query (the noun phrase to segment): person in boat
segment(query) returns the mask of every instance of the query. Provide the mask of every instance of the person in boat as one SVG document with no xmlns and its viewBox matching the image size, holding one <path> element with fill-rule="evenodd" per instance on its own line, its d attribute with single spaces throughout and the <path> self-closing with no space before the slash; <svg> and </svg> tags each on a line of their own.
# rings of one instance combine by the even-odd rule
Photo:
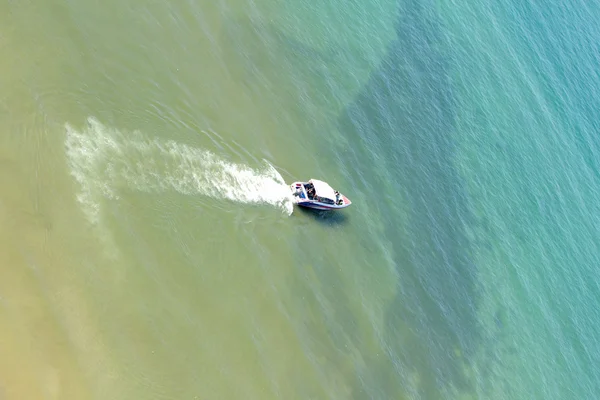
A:
<svg viewBox="0 0 600 400">
<path fill-rule="evenodd" d="M 342 205 L 343 203 L 343 199 L 341 199 L 341 195 L 340 195 L 339 191 L 336 190 L 335 192 L 336 200 L 336 204 L 338 205 Z"/>
<path fill-rule="evenodd" d="M 315 192 L 315 188 L 311 185 L 308 189 L 307 192 L 309 199 L 313 199 L 314 198 L 316 194 Z"/>
</svg>

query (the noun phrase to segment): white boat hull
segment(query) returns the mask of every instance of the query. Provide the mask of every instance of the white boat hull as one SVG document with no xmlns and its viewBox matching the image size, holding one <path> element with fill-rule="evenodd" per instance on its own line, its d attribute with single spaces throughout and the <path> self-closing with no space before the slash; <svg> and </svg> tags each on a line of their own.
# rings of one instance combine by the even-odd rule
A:
<svg viewBox="0 0 600 400">
<path fill-rule="evenodd" d="M 324 198 L 316 196 L 316 198 L 311 197 L 307 191 L 305 185 L 309 184 L 312 180 L 308 182 L 293 182 L 290 186 L 293 196 L 293 202 L 299 206 L 317 210 L 333 210 L 346 208 L 353 203 L 345 196 L 340 193 L 337 201 L 333 199 Z"/>
</svg>

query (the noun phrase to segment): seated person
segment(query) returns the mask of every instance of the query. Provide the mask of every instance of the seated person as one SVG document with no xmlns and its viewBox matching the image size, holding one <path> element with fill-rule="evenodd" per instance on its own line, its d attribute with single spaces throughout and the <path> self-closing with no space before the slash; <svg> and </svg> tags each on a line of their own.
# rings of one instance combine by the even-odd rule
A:
<svg viewBox="0 0 600 400">
<path fill-rule="evenodd" d="M 341 197 L 340 193 L 337 191 L 335 191 L 336 199 L 336 204 L 341 205 L 343 204 L 343 199 Z"/>
</svg>

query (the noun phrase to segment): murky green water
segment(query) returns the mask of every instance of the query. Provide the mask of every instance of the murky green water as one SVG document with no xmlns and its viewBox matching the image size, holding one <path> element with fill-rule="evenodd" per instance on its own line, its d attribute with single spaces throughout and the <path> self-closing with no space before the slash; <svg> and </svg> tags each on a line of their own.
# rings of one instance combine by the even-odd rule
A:
<svg viewBox="0 0 600 400">
<path fill-rule="evenodd" d="M 54 1 L 0 1 L 0 399 L 512 399 L 595 398 L 598 318 L 594 307 L 599 291 L 593 272 L 598 260 L 597 144 L 594 119 L 598 99 L 595 46 L 597 8 L 573 4 L 562 7 L 505 1 L 462 6 L 449 2 L 380 1 L 308 4 L 274 1 Z M 349 209 L 328 216 L 292 208 L 287 183 L 311 178 L 324 179 L 354 201 Z"/>
</svg>

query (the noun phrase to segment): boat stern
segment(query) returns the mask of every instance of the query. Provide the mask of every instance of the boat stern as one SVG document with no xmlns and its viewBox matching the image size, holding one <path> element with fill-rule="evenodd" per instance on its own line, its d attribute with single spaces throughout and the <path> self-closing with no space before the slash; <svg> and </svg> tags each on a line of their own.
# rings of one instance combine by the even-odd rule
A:
<svg viewBox="0 0 600 400">
<path fill-rule="evenodd" d="M 293 202 L 296 203 L 307 199 L 307 195 L 304 186 L 303 182 L 295 182 L 290 185 L 290 189 L 292 194 Z"/>
</svg>

